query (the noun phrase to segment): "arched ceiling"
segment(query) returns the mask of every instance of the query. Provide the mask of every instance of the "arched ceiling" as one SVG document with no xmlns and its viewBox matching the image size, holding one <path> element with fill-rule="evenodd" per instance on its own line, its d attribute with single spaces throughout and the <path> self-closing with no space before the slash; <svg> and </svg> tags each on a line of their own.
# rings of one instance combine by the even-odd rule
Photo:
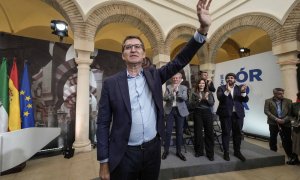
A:
<svg viewBox="0 0 300 180">
<path fill-rule="evenodd" d="M 170 59 L 174 59 L 175 57 L 184 46 L 187 43 L 186 40 L 185 40 L 178 38 L 174 40 L 174 43 L 172 43 L 171 50 L 171 52 Z M 192 59 L 192 60 L 189 64 L 195 65 L 199 65 L 200 63 L 200 62 L 199 58 L 195 55 Z"/>
<path fill-rule="evenodd" d="M 95 48 L 100 49 L 102 49 L 117 52 L 121 52 L 121 48 L 124 38 L 125 37 L 129 35 L 133 35 L 141 37 L 141 38 L 144 43 L 146 51 L 146 53 L 148 57 L 152 57 L 152 50 L 150 46 L 150 42 L 140 30 L 136 28 L 131 25 L 123 23 L 112 23 L 105 26 L 98 31 L 95 38 Z"/>
<path fill-rule="evenodd" d="M 251 52 L 250 51 L 251 55 L 252 55 L 272 50 L 272 46 L 271 41 L 267 33 L 263 30 L 253 27 L 248 27 L 232 34 L 231 34 L 218 51 L 216 56 L 215 63 L 218 63 L 239 58 L 239 48 L 246 47 L 244 48 L 249 48 Z"/>
</svg>

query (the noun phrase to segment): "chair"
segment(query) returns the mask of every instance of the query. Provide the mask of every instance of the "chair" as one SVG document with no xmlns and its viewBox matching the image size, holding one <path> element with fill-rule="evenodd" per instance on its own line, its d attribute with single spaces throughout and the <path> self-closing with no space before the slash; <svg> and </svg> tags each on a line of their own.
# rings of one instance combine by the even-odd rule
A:
<svg viewBox="0 0 300 180">
<path fill-rule="evenodd" d="M 219 123 L 219 119 L 217 115 L 215 114 L 213 114 L 213 131 L 215 140 L 215 144 L 216 142 L 219 146 L 222 153 L 223 151 L 222 144 L 220 138 L 222 134 L 222 130 L 220 125 Z"/>
<path fill-rule="evenodd" d="M 186 118 L 187 124 L 186 131 L 190 133 L 183 133 L 184 144 L 185 143 L 187 145 L 194 145 L 194 127 L 193 114 L 191 111 L 190 114 L 187 118 L 187 120 Z"/>
</svg>

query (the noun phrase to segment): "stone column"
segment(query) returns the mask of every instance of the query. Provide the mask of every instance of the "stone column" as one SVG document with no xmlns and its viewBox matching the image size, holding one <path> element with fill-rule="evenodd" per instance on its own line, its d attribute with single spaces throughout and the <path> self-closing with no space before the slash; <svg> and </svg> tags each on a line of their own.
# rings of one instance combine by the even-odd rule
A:
<svg viewBox="0 0 300 180">
<path fill-rule="evenodd" d="M 215 64 L 211 63 L 204 63 L 206 64 L 201 64 L 200 67 L 200 71 L 204 71 L 208 73 L 208 75 L 209 79 L 214 76 L 215 68 Z"/>
<path fill-rule="evenodd" d="M 153 59 L 153 64 L 156 65 L 156 68 L 160 68 L 161 67 L 168 63 L 170 60 L 170 55 L 160 54 L 158 54 L 154 56 Z"/>
<path fill-rule="evenodd" d="M 160 54 L 158 54 L 154 56 L 153 59 L 153 64 L 156 65 L 156 68 L 159 68 L 167 64 L 170 60 L 170 55 Z M 166 84 L 163 84 L 162 88 L 163 92 L 163 94 L 166 89 Z"/>
<path fill-rule="evenodd" d="M 278 57 L 278 61 L 277 62 L 280 66 L 281 73 L 283 84 L 285 91 L 285 97 L 290 99 L 294 102 L 296 99 L 296 95 L 298 91 L 297 80 L 297 66 L 296 66 L 299 62 L 298 57 L 297 59 L 298 50 L 300 46 L 300 42 L 296 41 L 292 41 L 292 42 L 281 43 L 281 44 L 272 47 L 273 54 L 277 56 Z"/>
<path fill-rule="evenodd" d="M 89 58 L 91 54 L 94 50 L 94 42 L 79 39 L 75 40 L 74 47 L 78 56 L 75 60 L 78 65 L 77 93 L 76 100 L 76 120 L 75 137 L 75 141 L 72 146 L 75 148 L 75 153 L 82 152 L 91 151 L 91 143 L 89 139 L 89 88 L 90 66 L 93 60 Z"/>
<path fill-rule="evenodd" d="M 295 51 L 294 53 L 290 52 L 292 53 L 287 53 L 279 55 L 278 56 L 278 63 L 280 66 L 281 73 L 284 87 L 283 87 L 285 90 L 285 97 L 291 99 L 294 103 L 296 99 L 296 95 L 298 91 L 297 78 L 297 65 L 299 62 L 298 57 L 297 59 L 297 54 Z"/>
</svg>

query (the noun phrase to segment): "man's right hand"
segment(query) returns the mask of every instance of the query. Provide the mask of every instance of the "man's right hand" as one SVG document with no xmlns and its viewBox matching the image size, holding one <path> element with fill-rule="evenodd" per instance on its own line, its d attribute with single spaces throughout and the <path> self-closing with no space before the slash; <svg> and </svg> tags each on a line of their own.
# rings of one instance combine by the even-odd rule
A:
<svg viewBox="0 0 300 180">
<path fill-rule="evenodd" d="M 109 166 L 108 163 L 101 163 L 100 165 L 99 176 L 101 180 L 110 180 Z"/>
<path fill-rule="evenodd" d="M 232 89 L 227 82 L 226 87 L 226 91 L 229 93 L 231 93 L 231 89 Z"/>
</svg>

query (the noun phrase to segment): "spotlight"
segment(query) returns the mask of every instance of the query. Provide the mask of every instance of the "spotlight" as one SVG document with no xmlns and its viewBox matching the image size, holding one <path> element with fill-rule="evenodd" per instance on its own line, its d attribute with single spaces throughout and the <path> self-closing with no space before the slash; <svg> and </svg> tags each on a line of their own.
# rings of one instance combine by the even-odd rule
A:
<svg viewBox="0 0 300 180">
<path fill-rule="evenodd" d="M 242 47 L 242 48 L 239 49 L 240 58 L 241 57 L 251 56 L 250 55 L 250 49 Z"/>
<path fill-rule="evenodd" d="M 50 26 L 51 24 L 51 29 L 53 30 L 52 34 L 59 36 L 61 43 L 63 39 L 63 37 L 68 37 L 68 24 L 66 22 L 59 20 L 52 20 Z"/>
</svg>

